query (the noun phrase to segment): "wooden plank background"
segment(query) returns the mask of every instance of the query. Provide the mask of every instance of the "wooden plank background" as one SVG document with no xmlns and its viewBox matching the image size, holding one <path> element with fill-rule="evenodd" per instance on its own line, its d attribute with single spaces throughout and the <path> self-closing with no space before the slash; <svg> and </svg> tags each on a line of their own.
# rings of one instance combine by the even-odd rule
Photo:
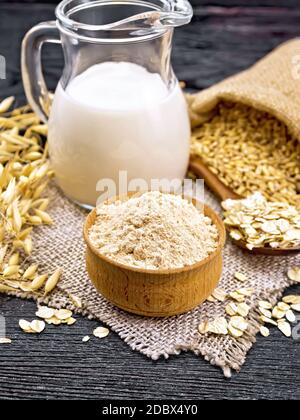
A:
<svg viewBox="0 0 300 420">
<path fill-rule="evenodd" d="M 39 336 L 25 335 L 18 330 L 19 318 L 33 319 L 36 306 L 31 302 L 0 296 L 0 315 L 5 317 L 7 324 L 7 335 L 13 339 L 13 345 L 0 347 L 0 398 L 95 399 L 114 398 L 159 399 L 163 398 L 228 399 L 300 399 L 300 386 L 299 341 L 285 339 L 279 331 L 274 331 L 268 339 L 258 338 L 258 342 L 250 353 L 242 372 L 234 376 L 231 381 L 225 380 L 221 372 L 200 358 L 188 353 L 181 356 L 154 362 L 129 349 L 127 345 L 113 333 L 103 341 L 92 340 L 86 344 L 81 343 L 82 336 L 89 334 L 98 323 L 81 318 L 73 327 L 47 328 L 47 332 Z M 299 1 L 276 1 L 216 0 L 212 2 L 195 0 L 195 15 L 192 24 L 176 31 L 173 56 L 174 67 L 179 78 L 186 81 L 189 88 L 194 90 L 201 89 L 249 66 L 281 42 L 300 35 L 300 12 L 297 8 Z M 0 80 L 0 96 L 16 94 L 20 103 L 25 100 L 20 76 L 19 50 L 22 37 L 29 28 L 40 21 L 52 19 L 54 6 L 39 2 L 35 5 L 15 4 L 11 1 L 0 5 L 0 53 L 7 58 L 7 80 Z M 50 87 L 54 89 L 63 65 L 62 55 L 59 47 L 53 46 L 45 49 L 44 58 L 47 80 Z M 299 293 L 299 287 L 293 290 Z M 242 7 L 229 8 L 238 5 Z"/>
<path fill-rule="evenodd" d="M 222 6 L 227 7 L 238 6 L 255 7 L 259 6 L 276 7 L 299 7 L 299 0 L 190 0 L 190 3 L 194 6 L 200 5 L 205 6 Z M 25 3 L 34 4 L 34 3 L 38 4 L 43 3 L 39 0 L 10 0 L 9 3 Z M 57 0 L 48 0 L 44 3 L 51 4 L 57 4 L 61 1 Z M 0 3 L 8 3 L 8 0 L 0 0 Z"/>
</svg>

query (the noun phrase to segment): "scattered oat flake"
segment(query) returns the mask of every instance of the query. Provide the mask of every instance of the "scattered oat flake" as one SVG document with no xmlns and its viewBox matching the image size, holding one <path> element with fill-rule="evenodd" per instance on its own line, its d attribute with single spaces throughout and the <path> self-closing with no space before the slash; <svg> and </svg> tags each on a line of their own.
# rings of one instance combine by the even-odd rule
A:
<svg viewBox="0 0 300 420">
<path fill-rule="evenodd" d="M 21 329 L 25 332 L 32 332 L 31 325 L 30 327 L 30 322 L 27 321 L 23 319 L 22 319 L 20 320 L 19 321 L 19 325 Z"/>
<path fill-rule="evenodd" d="M 71 317 L 72 317 L 73 314 L 72 311 L 65 309 L 60 309 L 55 311 L 55 317 L 60 320 L 65 320 Z"/>
<path fill-rule="evenodd" d="M 300 296 L 294 295 L 288 295 L 283 298 L 283 302 L 284 302 L 288 304 L 300 304 Z"/>
<path fill-rule="evenodd" d="M 67 322 L 66 321 L 67 325 L 69 325 L 70 326 L 76 323 L 76 319 L 72 317 L 71 317 L 66 320 Z"/>
<path fill-rule="evenodd" d="M 292 310 L 288 310 L 290 311 L 287 311 L 286 316 L 286 318 L 289 322 L 294 323 L 296 321 L 296 317 L 293 311 Z"/>
<path fill-rule="evenodd" d="M 243 282 L 247 281 L 247 276 L 241 273 L 237 272 L 236 272 L 234 277 L 236 277 L 234 278 L 241 282 Z"/>
<path fill-rule="evenodd" d="M 276 323 L 273 319 L 263 316 L 263 314 L 260 318 L 261 321 L 267 324 L 270 324 L 274 326 L 277 326 L 277 321 Z"/>
<path fill-rule="evenodd" d="M 284 321 L 285 322 L 282 322 L 278 323 L 278 329 L 287 337 L 291 337 L 292 333 L 291 327 L 289 323 Z"/>
<path fill-rule="evenodd" d="M 291 309 L 297 312 L 300 312 L 300 304 L 292 304 L 291 307 Z"/>
<path fill-rule="evenodd" d="M 288 270 L 288 275 L 289 279 L 298 283 L 300 283 L 300 267 L 294 267 Z"/>
<path fill-rule="evenodd" d="M 45 328 L 45 322 L 43 321 L 37 320 L 33 320 L 30 324 L 30 326 L 31 330 L 37 333 L 41 333 Z"/>
<path fill-rule="evenodd" d="M 36 311 L 36 316 L 43 319 L 48 319 L 52 318 L 55 314 L 55 309 L 47 307 L 48 306 L 41 306 L 40 308 L 39 306 L 37 313 Z"/>
<path fill-rule="evenodd" d="M 266 309 L 268 310 L 273 309 L 273 307 L 271 303 L 267 301 L 261 300 L 260 302 L 259 300 L 259 304 L 258 302 L 260 308 Z"/>
<path fill-rule="evenodd" d="M 230 334 L 231 335 L 236 338 L 239 338 L 243 336 L 244 335 L 244 331 L 242 331 L 238 329 L 237 329 L 230 323 L 229 322 L 228 330 Z"/>
<path fill-rule="evenodd" d="M 245 297 L 246 296 L 242 295 L 236 291 L 232 292 L 229 295 L 232 299 L 240 303 L 243 303 L 245 301 Z"/>
<path fill-rule="evenodd" d="M 98 338 L 104 338 L 109 335 L 109 329 L 103 327 L 99 327 L 97 328 L 93 331 L 93 335 Z"/>
<path fill-rule="evenodd" d="M 82 338 L 82 342 L 88 342 L 90 340 L 90 336 L 86 336 Z"/>
<path fill-rule="evenodd" d="M 281 310 L 277 305 L 273 310 L 272 313 L 273 318 L 277 319 L 281 319 L 285 317 L 286 311 Z"/>
<path fill-rule="evenodd" d="M 200 323 L 198 327 L 198 330 L 201 335 L 204 335 L 208 333 L 209 331 L 209 322 L 207 321 L 203 321 L 205 322 Z"/>
<path fill-rule="evenodd" d="M 263 326 L 260 327 L 260 332 L 263 337 L 269 337 L 270 335 L 270 331 L 267 327 Z"/>
<path fill-rule="evenodd" d="M 232 302 L 230 302 L 225 308 L 226 313 L 230 316 L 233 316 L 237 314 L 238 312 L 238 305 L 236 303 Z"/>
<path fill-rule="evenodd" d="M 271 319 L 272 317 L 272 312 L 269 310 L 263 308 L 259 308 L 259 312 L 264 316 Z"/>
<path fill-rule="evenodd" d="M 247 330 L 249 325 L 248 323 L 243 317 L 239 316 L 235 316 L 231 318 L 229 324 L 230 325 L 234 328 L 244 332 L 245 331 Z"/>
<path fill-rule="evenodd" d="M 226 319 L 227 318 L 221 317 L 216 319 L 213 322 L 209 323 L 209 332 L 210 332 L 217 335 L 227 335 L 228 333 L 228 323 Z"/>
<path fill-rule="evenodd" d="M 290 307 L 287 303 L 281 302 L 280 301 L 277 305 L 278 308 L 283 311 L 286 312 L 290 309 Z"/>
<path fill-rule="evenodd" d="M 226 300 L 227 294 L 225 291 L 219 288 L 216 288 L 212 294 L 212 297 L 221 302 L 224 302 Z"/>
<path fill-rule="evenodd" d="M 252 288 L 240 288 L 242 289 L 238 289 L 236 292 L 243 296 L 250 297 L 253 295 L 254 291 Z"/>
<path fill-rule="evenodd" d="M 209 296 L 206 300 L 208 302 L 212 303 L 216 303 L 217 301 L 213 296 Z"/>
<path fill-rule="evenodd" d="M 45 319 L 46 323 L 50 325 L 59 325 L 63 322 L 54 316 L 48 319 Z"/>
<path fill-rule="evenodd" d="M 8 338 L 0 338 L 0 344 L 11 344 L 12 342 L 12 340 Z"/>
<path fill-rule="evenodd" d="M 247 317 L 249 313 L 250 309 L 250 306 L 245 303 L 240 303 L 239 305 L 238 303 L 237 309 L 237 313 L 243 317 Z"/>
</svg>

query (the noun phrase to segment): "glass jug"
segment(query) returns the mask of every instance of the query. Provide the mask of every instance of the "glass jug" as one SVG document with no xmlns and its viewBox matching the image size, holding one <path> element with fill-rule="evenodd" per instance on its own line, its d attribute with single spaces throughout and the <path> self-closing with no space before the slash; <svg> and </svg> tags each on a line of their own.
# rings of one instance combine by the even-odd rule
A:
<svg viewBox="0 0 300 420">
<path fill-rule="evenodd" d="M 192 16 L 192 8 L 186 0 L 93 0 L 64 0 L 56 9 L 56 21 L 42 23 L 31 29 L 24 38 L 22 49 L 22 71 L 24 87 L 29 104 L 42 120 L 49 123 L 49 152 L 57 183 L 67 196 L 82 206 L 91 207 L 95 205 L 100 192 L 105 187 L 118 194 L 120 190 L 120 183 L 143 181 L 150 189 L 152 180 L 182 180 L 187 170 L 189 155 L 190 126 L 186 103 L 170 63 L 173 31 L 175 27 L 188 23 Z M 41 48 L 44 42 L 61 43 L 64 51 L 65 67 L 53 99 L 46 87 L 41 68 Z"/>
</svg>

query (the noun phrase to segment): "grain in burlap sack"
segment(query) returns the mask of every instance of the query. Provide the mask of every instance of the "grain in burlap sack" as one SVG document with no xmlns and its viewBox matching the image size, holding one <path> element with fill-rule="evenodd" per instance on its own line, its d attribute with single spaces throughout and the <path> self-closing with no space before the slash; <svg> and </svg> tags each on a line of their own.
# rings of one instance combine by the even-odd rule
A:
<svg viewBox="0 0 300 420">
<path fill-rule="evenodd" d="M 249 69 L 231 77 L 199 93 L 192 95 L 188 95 L 188 99 L 192 124 L 194 127 L 210 119 L 218 103 L 222 100 L 240 103 L 253 107 L 263 112 L 267 112 L 282 121 L 296 137 L 300 139 L 300 64 L 300 39 L 295 39 L 281 45 L 268 55 L 259 61 Z"/>
</svg>

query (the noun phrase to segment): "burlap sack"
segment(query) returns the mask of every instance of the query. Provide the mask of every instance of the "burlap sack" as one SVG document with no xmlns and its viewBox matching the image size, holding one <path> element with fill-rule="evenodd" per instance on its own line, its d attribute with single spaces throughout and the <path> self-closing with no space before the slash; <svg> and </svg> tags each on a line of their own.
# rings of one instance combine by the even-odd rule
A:
<svg viewBox="0 0 300 420">
<path fill-rule="evenodd" d="M 231 369 L 239 370 L 245 361 L 246 354 L 253 344 L 260 325 L 257 305 L 258 299 L 266 299 L 275 304 L 287 287 L 294 283 L 287 278 L 287 268 L 300 264 L 299 254 L 284 257 L 252 256 L 238 248 L 228 241 L 224 251 L 224 271 L 220 286 L 228 292 L 235 290 L 242 285 L 233 277 L 237 271 L 246 274 L 247 280 L 242 287 L 251 287 L 256 291 L 249 301 L 251 308 L 249 316 L 250 328 L 242 338 L 236 339 L 229 336 L 201 336 L 197 329 L 200 322 L 225 315 L 225 303 L 207 303 L 186 314 L 163 319 L 145 318 L 129 314 L 114 307 L 96 292 L 89 279 L 85 267 L 85 247 L 82 236 L 82 226 L 87 213 L 65 198 L 53 185 L 48 193 L 51 199 L 51 205 L 49 211 L 55 222 L 54 226 L 45 226 L 37 229 L 34 238 L 35 248 L 32 260 L 39 263 L 41 271 L 50 272 L 59 266 L 63 268 L 62 279 L 54 293 L 45 298 L 41 298 L 39 302 L 59 308 L 68 307 L 79 313 L 106 323 L 134 350 L 154 359 L 164 356 L 177 355 L 184 350 L 190 350 L 223 369 L 225 375 L 229 377 Z M 300 133 L 300 124 L 297 119 L 300 114 L 300 100 L 295 93 L 299 83 L 292 80 L 291 74 L 292 66 L 291 61 L 294 54 L 300 53 L 300 41 L 293 41 L 284 46 L 249 70 L 189 99 L 192 105 L 192 111 L 202 114 L 212 109 L 218 99 L 225 98 L 238 100 L 271 112 L 283 120 L 296 132 Z M 206 203 L 220 213 L 219 201 L 206 189 Z M 75 307 L 70 294 L 77 296 L 83 301 L 83 308 L 79 309 Z M 24 298 L 31 298 L 30 294 L 15 293 Z"/>
<path fill-rule="evenodd" d="M 189 95 L 189 99 L 192 123 L 194 127 L 207 120 L 220 100 L 225 100 L 242 103 L 273 115 L 286 124 L 294 135 L 300 139 L 300 39 L 295 39 L 281 45 L 271 53 L 247 70 L 223 81 L 195 95 Z"/>
</svg>

